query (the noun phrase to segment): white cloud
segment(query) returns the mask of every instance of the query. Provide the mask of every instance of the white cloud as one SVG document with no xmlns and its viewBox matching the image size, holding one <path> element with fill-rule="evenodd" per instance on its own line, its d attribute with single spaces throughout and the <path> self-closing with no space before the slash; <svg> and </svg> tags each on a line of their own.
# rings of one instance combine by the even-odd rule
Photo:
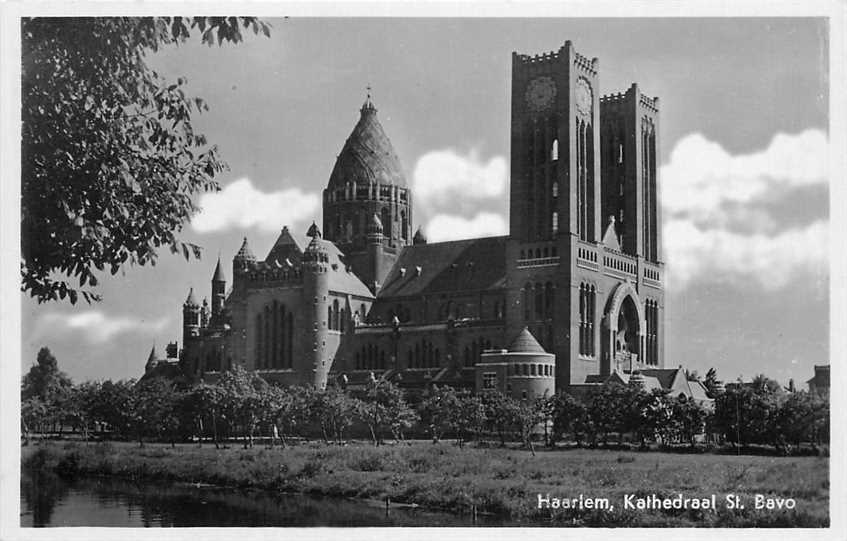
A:
<svg viewBox="0 0 847 541">
<path fill-rule="evenodd" d="M 501 215 L 489 212 L 479 212 L 472 220 L 460 216 L 445 214 L 439 214 L 433 217 L 427 224 L 426 230 L 428 241 L 435 242 L 503 235 L 508 233 L 506 221 Z"/>
<path fill-rule="evenodd" d="M 448 203 L 455 198 L 465 200 L 498 198 L 505 193 L 508 173 L 506 159 L 501 156 L 492 157 L 486 164 L 479 157 L 477 151 L 471 150 L 465 157 L 450 149 L 428 152 L 418 159 L 413 174 L 413 188 L 416 201 L 425 206 L 436 206 Z"/>
<path fill-rule="evenodd" d="M 664 216 L 663 236 L 669 287 L 679 289 L 700 278 L 719 279 L 744 278 L 767 290 L 778 290 L 804 271 L 826 271 L 828 263 L 828 222 L 824 219 L 788 228 L 781 226 L 787 216 L 777 216 L 767 210 L 768 204 L 789 202 L 795 190 L 827 183 L 827 136 L 819 130 L 808 130 L 796 135 L 777 134 L 765 150 L 748 154 L 732 155 L 717 144 L 698 134 L 688 135 L 678 142 L 671 154 L 669 163 L 661 168 L 662 200 Z M 828 209 L 822 207 L 820 215 L 825 216 Z"/>
<path fill-rule="evenodd" d="M 241 178 L 225 186 L 220 192 L 204 194 L 200 199 L 199 204 L 201 211 L 192 219 L 192 228 L 199 233 L 215 232 L 232 227 L 245 229 L 254 227 L 266 232 L 278 231 L 282 225 L 290 225 L 313 218 L 318 210 L 320 199 L 318 195 L 304 192 L 297 187 L 274 192 L 266 193 L 256 189 L 248 178 Z"/>
<path fill-rule="evenodd" d="M 160 332 L 165 329 L 170 322 L 170 317 L 165 317 L 152 321 L 148 321 L 128 316 L 108 316 L 97 310 L 90 310 L 84 312 L 69 314 L 50 312 L 43 315 L 40 319 L 37 335 L 60 332 L 64 333 L 71 332 L 76 333 L 89 342 L 97 344 L 103 343 L 120 334 L 127 332 L 131 332 L 135 334 L 151 334 Z"/>
<path fill-rule="evenodd" d="M 738 234 L 725 229 L 701 229 L 688 220 L 672 220 L 665 224 L 663 231 L 665 244 L 669 287 L 680 290 L 693 280 L 701 277 L 724 278 L 744 278 L 758 284 L 764 289 L 774 291 L 786 286 L 790 280 L 805 271 L 828 271 L 828 222 L 818 221 L 804 227 L 787 230 L 771 236 L 760 234 Z"/>
<path fill-rule="evenodd" d="M 671 153 L 669 163 L 661 167 L 662 200 L 664 209 L 669 215 L 686 214 L 689 218 L 699 220 L 713 220 L 726 203 L 749 203 L 757 201 L 779 199 L 795 188 L 827 183 L 827 157 L 828 143 L 826 135 L 818 130 L 808 130 L 796 135 L 777 134 L 765 150 L 743 155 L 731 155 L 717 143 L 708 140 L 700 134 L 690 134 L 679 141 Z"/>
</svg>

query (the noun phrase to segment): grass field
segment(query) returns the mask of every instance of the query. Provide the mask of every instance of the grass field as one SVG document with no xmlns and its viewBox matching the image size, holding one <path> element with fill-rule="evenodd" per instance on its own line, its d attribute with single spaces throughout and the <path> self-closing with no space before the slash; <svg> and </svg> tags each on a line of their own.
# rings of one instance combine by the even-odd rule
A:
<svg viewBox="0 0 847 541">
<path fill-rule="evenodd" d="M 31 462 L 38 449 L 44 466 L 79 474 L 113 475 L 134 478 L 210 483 L 219 485 L 373 499 L 383 499 L 466 513 L 475 505 L 479 511 L 530 522 L 583 526 L 610 526 L 825 527 L 829 525 L 829 459 L 824 457 L 774 457 L 571 449 L 541 450 L 535 456 L 518 449 L 464 447 L 460 449 L 451 443 L 416 442 L 376 447 L 360 442 L 338 447 L 311 442 L 274 450 L 259 446 L 246 450 L 237 445 L 217 451 L 213 446 L 147 444 L 142 448 L 130 443 L 92 443 L 49 441 L 22 447 L 23 463 Z M 716 498 L 718 509 L 625 509 L 623 496 L 647 497 L 671 498 L 681 493 L 685 498 Z M 615 509 L 538 509 L 538 495 L 560 498 L 607 498 Z M 754 509 L 755 494 L 796 500 L 795 509 Z M 726 495 L 737 495 L 745 509 L 727 509 L 724 504 Z"/>
</svg>

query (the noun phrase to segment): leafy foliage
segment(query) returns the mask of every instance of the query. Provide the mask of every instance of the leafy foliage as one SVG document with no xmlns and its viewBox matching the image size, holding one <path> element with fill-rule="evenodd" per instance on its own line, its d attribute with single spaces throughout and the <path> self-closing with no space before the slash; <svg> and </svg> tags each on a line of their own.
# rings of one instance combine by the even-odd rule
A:
<svg viewBox="0 0 847 541">
<path fill-rule="evenodd" d="M 140 18 L 35 18 L 22 20 L 22 288 L 41 302 L 67 298 L 75 304 L 80 294 L 89 302 L 100 297 L 87 287 L 97 286 L 95 270 L 116 273 L 125 264 L 155 264 L 157 247 L 166 246 L 188 258 L 191 253 L 200 257 L 200 247 L 183 243 L 175 236 L 196 209 L 191 198 L 198 191 L 219 189 L 214 177 L 226 167 L 214 146 L 192 128 L 192 113 L 209 110 L 203 99 L 187 96 L 184 77 L 169 82 L 148 67 L 145 56 L 164 46 L 184 42 L 195 29 L 206 44 L 242 41 L 242 28 L 269 35 L 269 26 L 252 17 Z M 67 279 L 78 278 L 78 287 Z"/>
</svg>

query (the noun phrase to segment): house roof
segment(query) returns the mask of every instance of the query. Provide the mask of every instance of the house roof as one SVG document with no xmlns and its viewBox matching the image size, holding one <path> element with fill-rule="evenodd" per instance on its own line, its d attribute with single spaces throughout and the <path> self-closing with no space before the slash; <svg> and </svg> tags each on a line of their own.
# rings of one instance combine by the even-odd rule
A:
<svg viewBox="0 0 847 541">
<path fill-rule="evenodd" d="M 418 295 L 422 294 L 485 289 L 497 289 L 505 286 L 505 249 L 507 237 L 503 236 L 435 243 L 411 245 L 405 248 L 389 273 L 379 294 L 380 298 Z"/>
<path fill-rule="evenodd" d="M 352 270 L 348 269 L 344 255 L 333 242 L 318 239 L 318 241 L 324 246 L 329 257 L 330 270 L 329 275 L 329 286 L 330 290 L 368 298 L 373 298 L 373 294 Z"/>
<path fill-rule="evenodd" d="M 369 96 L 361 110 L 360 119 L 346 141 L 337 159 L 329 179 L 328 186 L 343 186 L 349 181 L 365 184 L 375 182 L 406 187 L 406 182 L 399 159 L 390 141 L 377 118 L 377 111 Z"/>
</svg>

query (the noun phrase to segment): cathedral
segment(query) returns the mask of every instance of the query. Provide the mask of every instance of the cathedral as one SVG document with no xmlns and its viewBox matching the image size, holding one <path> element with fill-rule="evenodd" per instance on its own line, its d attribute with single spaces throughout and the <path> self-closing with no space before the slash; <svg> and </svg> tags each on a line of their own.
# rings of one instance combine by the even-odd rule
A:
<svg viewBox="0 0 847 541">
<path fill-rule="evenodd" d="M 599 59 L 582 56 L 568 40 L 559 50 L 538 55 L 512 54 L 509 235 L 429 244 L 413 218 L 413 194 L 370 95 L 361 108 L 361 116 L 339 153 L 323 194 L 323 223 L 312 223 L 305 238 L 285 226 L 267 256 L 256 257 L 246 237 L 232 261 L 230 288 L 220 259 L 211 281 L 211 301 L 198 302 L 193 289 L 183 305 L 183 347 L 174 358 L 186 378 L 208 380 L 238 364 L 275 383 L 323 386 L 332 381 L 356 387 L 374 378 L 389 380 L 412 392 L 434 384 L 481 390 L 498 389 L 517 398 L 530 398 L 560 390 L 571 391 L 615 377 L 674 381 L 681 369 L 664 370 L 664 295 L 660 205 L 657 199 L 659 98 L 642 93 L 637 83 L 622 93 L 599 96 Z"/>
</svg>

